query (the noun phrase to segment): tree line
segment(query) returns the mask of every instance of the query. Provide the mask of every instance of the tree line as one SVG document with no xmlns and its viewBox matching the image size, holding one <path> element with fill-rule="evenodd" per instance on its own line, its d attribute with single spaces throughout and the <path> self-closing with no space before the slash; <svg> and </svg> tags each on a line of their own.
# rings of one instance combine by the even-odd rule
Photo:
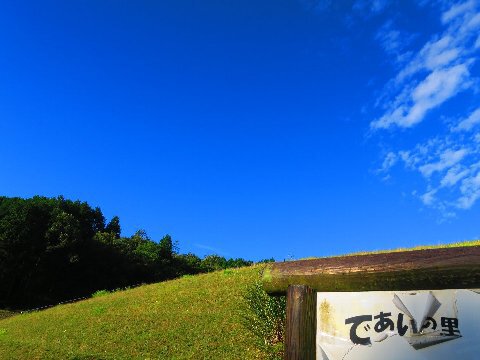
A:
<svg viewBox="0 0 480 360">
<path fill-rule="evenodd" d="M 99 207 L 93 208 L 85 202 L 67 200 L 62 197 L 52 198 L 37 196 L 29 199 L 0 197 L 0 308 L 22 309 L 51 304 L 79 297 L 87 296 L 98 290 L 105 289 L 109 290 L 144 283 L 157 282 L 189 274 L 195 274 L 234 267 L 249 265 L 253 262 L 242 259 L 229 259 L 216 255 L 209 255 L 202 259 L 192 253 L 182 254 L 178 253 L 178 246 L 168 234 L 157 242 L 149 238 L 145 231 L 140 230 L 130 237 L 122 237 L 119 217 L 115 216 L 107 223 Z"/>
</svg>

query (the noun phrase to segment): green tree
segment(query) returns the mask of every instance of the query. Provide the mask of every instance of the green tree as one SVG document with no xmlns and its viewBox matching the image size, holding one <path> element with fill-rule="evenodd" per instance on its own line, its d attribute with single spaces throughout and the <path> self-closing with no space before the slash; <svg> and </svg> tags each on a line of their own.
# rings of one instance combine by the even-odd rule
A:
<svg viewBox="0 0 480 360">
<path fill-rule="evenodd" d="M 81 240 L 80 233 L 80 223 L 73 215 L 60 210 L 54 215 L 50 225 L 45 234 L 45 237 L 47 241 L 47 251 L 52 251 L 61 248 L 72 248 Z"/>
<path fill-rule="evenodd" d="M 203 260 L 202 258 L 201 266 L 202 270 L 208 272 L 215 271 L 228 268 L 227 267 L 227 262 L 225 258 L 221 256 L 217 255 L 206 255 Z"/>
<path fill-rule="evenodd" d="M 0 197 L 0 307 L 27 308 L 54 303 L 90 294 L 99 289 L 112 289 L 142 283 L 147 283 L 169 279 L 185 274 L 191 274 L 247 265 L 251 263 L 241 259 L 226 259 L 217 255 L 209 255 L 202 260 L 194 254 L 178 255 L 178 246 L 170 235 L 166 235 L 158 242 L 152 241 L 144 230 L 139 230 L 130 237 L 121 237 L 120 219 L 115 215 L 105 227 L 105 219 L 99 207 L 93 208 L 86 202 L 68 200 L 62 197 L 50 198 L 36 196 L 30 199 Z"/>
<path fill-rule="evenodd" d="M 121 236 L 121 231 L 120 220 L 118 216 L 114 216 L 110 221 L 105 228 L 105 232 L 109 233 L 113 233 L 118 240 Z"/>
<path fill-rule="evenodd" d="M 177 252 L 177 247 L 175 243 L 172 240 L 171 236 L 167 234 L 161 239 L 159 243 L 160 251 L 160 255 L 162 259 L 164 259 L 171 260 Z"/>
</svg>

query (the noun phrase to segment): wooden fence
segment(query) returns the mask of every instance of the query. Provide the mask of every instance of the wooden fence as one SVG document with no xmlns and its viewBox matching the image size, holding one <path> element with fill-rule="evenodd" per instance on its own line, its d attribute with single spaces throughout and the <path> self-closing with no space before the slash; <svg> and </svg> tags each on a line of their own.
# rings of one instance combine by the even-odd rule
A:
<svg viewBox="0 0 480 360">
<path fill-rule="evenodd" d="M 274 263 L 265 270 L 263 277 L 264 290 L 273 295 L 287 295 L 287 311 L 285 345 L 285 360 L 315 360 L 316 336 L 316 292 L 398 291 L 411 290 L 428 290 L 480 288 L 480 246 L 429 249 L 326 258 Z"/>
</svg>

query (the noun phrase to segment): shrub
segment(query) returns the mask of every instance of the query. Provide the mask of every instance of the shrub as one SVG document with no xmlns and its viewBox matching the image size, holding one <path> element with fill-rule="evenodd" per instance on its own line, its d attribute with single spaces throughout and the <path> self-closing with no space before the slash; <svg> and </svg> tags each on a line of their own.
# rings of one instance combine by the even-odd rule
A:
<svg viewBox="0 0 480 360">
<path fill-rule="evenodd" d="M 245 307 L 243 315 L 244 324 L 263 344 L 268 353 L 275 359 L 281 359 L 283 356 L 283 349 L 285 329 L 286 307 L 286 296 L 270 296 L 264 290 L 260 281 L 257 281 L 249 286 L 244 293 Z"/>
<path fill-rule="evenodd" d="M 95 292 L 92 295 L 92 297 L 98 297 L 103 296 L 109 294 L 109 291 L 107 290 L 99 290 Z"/>
</svg>

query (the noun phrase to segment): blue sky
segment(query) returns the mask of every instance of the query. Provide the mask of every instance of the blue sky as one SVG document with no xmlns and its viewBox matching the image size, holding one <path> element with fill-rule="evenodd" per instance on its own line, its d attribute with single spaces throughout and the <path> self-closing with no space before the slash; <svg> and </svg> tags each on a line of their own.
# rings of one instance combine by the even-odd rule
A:
<svg viewBox="0 0 480 360">
<path fill-rule="evenodd" d="M 108 218 L 119 215 L 124 236 L 142 228 L 157 241 L 167 232 L 179 241 L 180 251 L 258 259 L 274 257 L 278 260 L 475 239 L 480 237 L 480 92 L 478 55 L 480 48 L 480 4 L 478 0 L 452 1 L 363 0 L 341 1 L 296 0 L 166 1 L 4 1 L 0 7 L 0 195 L 28 197 L 38 194 L 79 199 L 100 207 Z"/>
</svg>

